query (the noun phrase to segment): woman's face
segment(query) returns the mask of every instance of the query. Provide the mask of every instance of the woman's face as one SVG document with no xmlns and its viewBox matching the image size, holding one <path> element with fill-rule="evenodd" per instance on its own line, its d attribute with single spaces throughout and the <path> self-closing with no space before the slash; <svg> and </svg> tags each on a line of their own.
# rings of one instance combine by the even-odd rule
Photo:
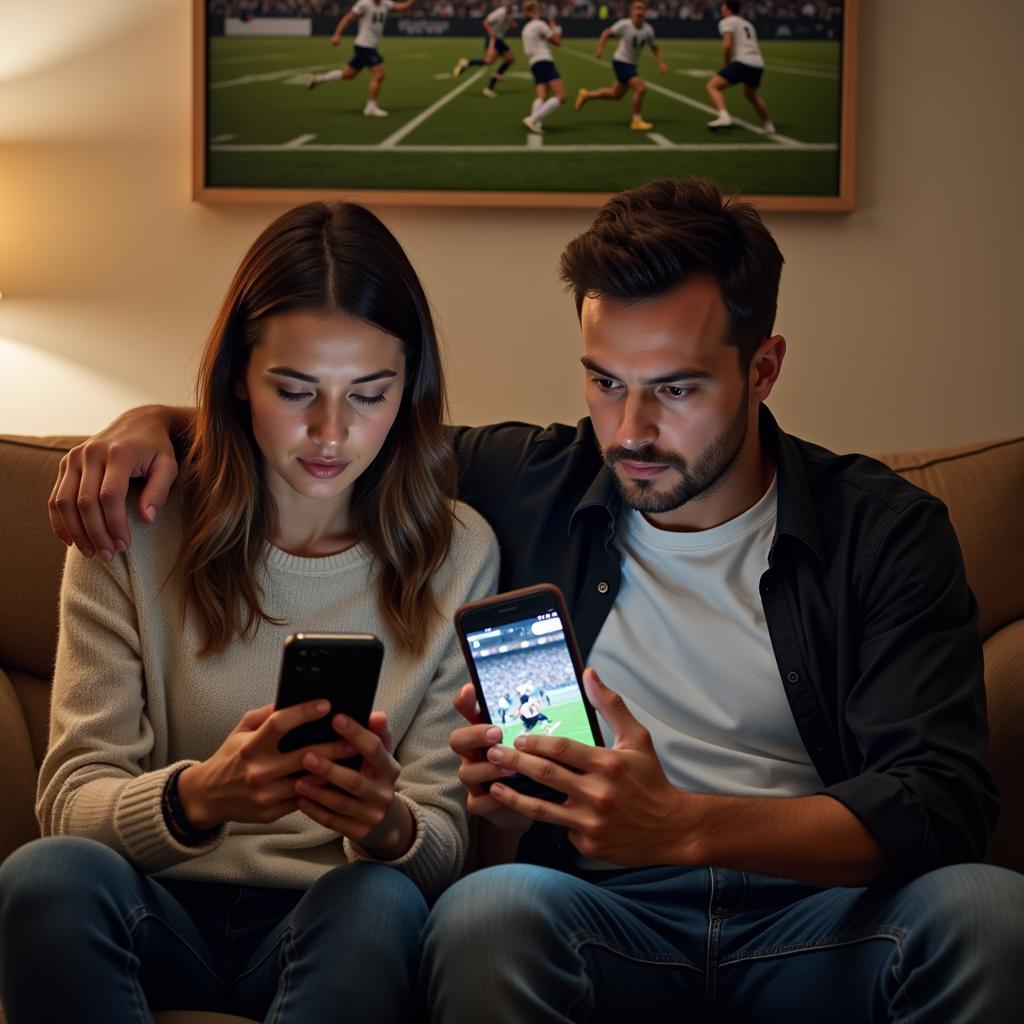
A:
<svg viewBox="0 0 1024 1024">
<path fill-rule="evenodd" d="M 263 457 L 266 480 L 280 510 L 294 506 L 296 497 L 317 502 L 334 501 L 347 508 L 352 486 L 378 454 L 398 414 L 405 384 L 405 357 L 400 340 L 371 324 L 347 315 L 319 315 L 306 311 L 290 311 L 268 317 L 260 340 L 253 346 L 244 379 L 235 392 L 250 404 L 253 433 Z"/>
</svg>

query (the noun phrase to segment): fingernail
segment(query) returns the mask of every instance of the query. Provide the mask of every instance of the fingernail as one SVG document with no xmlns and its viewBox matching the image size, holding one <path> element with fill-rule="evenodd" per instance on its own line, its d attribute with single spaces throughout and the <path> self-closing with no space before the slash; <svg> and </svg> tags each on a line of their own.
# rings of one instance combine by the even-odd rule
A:
<svg viewBox="0 0 1024 1024">
<path fill-rule="evenodd" d="M 492 727 L 485 732 L 485 737 L 488 741 L 495 742 L 500 741 L 502 737 L 502 732 L 500 728 L 496 727 Z"/>
<path fill-rule="evenodd" d="M 343 715 L 339 714 L 334 719 L 335 726 L 339 729 L 345 729 L 349 724 L 349 718 Z"/>
<path fill-rule="evenodd" d="M 127 544 L 122 540 L 118 539 L 116 542 L 116 547 L 118 552 L 123 553 L 127 550 Z"/>
<path fill-rule="evenodd" d="M 113 552 L 105 548 L 100 550 L 100 554 L 103 559 L 108 562 L 112 561 L 114 556 Z"/>
<path fill-rule="evenodd" d="M 310 768 L 315 768 L 318 766 L 319 762 L 318 756 L 312 753 L 308 753 L 303 758 L 303 766 Z"/>
<path fill-rule="evenodd" d="M 307 793 L 311 792 L 311 786 L 307 782 L 303 781 L 296 781 L 295 787 L 297 791 L 303 793 Z"/>
<path fill-rule="evenodd" d="M 522 736 L 518 736 L 514 741 L 514 746 L 518 749 L 523 750 L 527 748 L 527 742 L 526 737 Z"/>
<path fill-rule="evenodd" d="M 152 521 L 155 517 L 157 513 L 157 508 L 153 505 L 148 505 L 145 509 L 145 515 L 148 521 Z"/>
<path fill-rule="evenodd" d="M 507 755 L 503 748 L 495 746 L 489 749 L 487 753 L 488 760 L 495 763 L 501 763 Z"/>
<path fill-rule="evenodd" d="M 507 788 L 499 783 L 493 783 L 490 788 L 490 792 L 494 795 L 499 797 L 504 795 Z"/>
<path fill-rule="evenodd" d="M 318 713 L 323 714 L 330 710 L 330 703 L 325 700 L 321 700 L 316 703 L 315 707 L 315 711 Z"/>
<path fill-rule="evenodd" d="M 95 554 L 95 550 L 88 546 L 86 546 L 80 549 L 84 556 L 88 558 L 92 558 Z"/>
</svg>

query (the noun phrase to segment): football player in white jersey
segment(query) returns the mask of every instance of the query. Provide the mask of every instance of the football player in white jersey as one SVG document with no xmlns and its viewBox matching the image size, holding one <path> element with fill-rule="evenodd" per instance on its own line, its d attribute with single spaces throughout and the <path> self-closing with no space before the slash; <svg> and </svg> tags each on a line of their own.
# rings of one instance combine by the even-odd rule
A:
<svg viewBox="0 0 1024 1024">
<path fill-rule="evenodd" d="M 662 74 L 667 74 L 669 69 L 656 42 L 654 29 L 646 20 L 647 7 L 643 0 L 636 0 L 631 4 L 629 18 L 621 19 L 602 32 L 596 45 L 595 56 L 601 60 L 607 40 L 612 37 L 620 39 L 612 63 L 616 79 L 615 85 L 593 90 L 579 89 L 575 102 L 575 111 L 580 111 L 586 103 L 592 100 L 619 100 L 629 89 L 633 89 L 631 129 L 641 131 L 651 130 L 653 124 L 643 119 L 641 110 L 647 86 L 636 70 L 639 56 L 644 47 L 648 46 L 656 59 Z"/>
<path fill-rule="evenodd" d="M 367 102 L 363 110 L 364 116 L 386 117 L 389 113 L 378 106 L 378 99 L 384 77 L 383 58 L 377 48 L 384 31 L 386 19 L 389 12 L 402 13 L 412 7 L 416 0 L 358 0 L 338 23 L 330 40 L 333 46 L 339 45 L 344 30 L 353 20 L 359 20 L 353 56 L 343 69 L 312 75 L 307 82 L 307 88 L 312 89 L 325 82 L 353 79 L 365 67 L 369 67 L 371 76 Z"/>
<path fill-rule="evenodd" d="M 764 134 L 775 134 L 775 128 L 765 104 L 757 93 L 764 70 L 764 60 L 758 44 L 756 31 L 751 23 L 740 16 L 740 0 L 724 0 L 720 9 L 722 19 L 719 24 L 719 32 L 723 39 L 723 57 L 726 64 L 706 83 L 706 91 L 719 114 L 706 126 L 711 130 L 730 127 L 733 123 L 726 106 L 723 90 L 731 85 L 742 83 L 744 95 L 753 106 L 762 120 Z"/>
<path fill-rule="evenodd" d="M 497 95 L 496 88 L 515 59 L 515 55 L 504 38 L 505 33 L 515 28 L 516 24 L 513 18 L 511 5 L 495 7 L 483 20 L 484 36 L 484 57 L 472 59 L 460 58 L 453 70 L 453 76 L 458 77 L 470 66 L 491 66 L 500 54 L 502 63 L 482 91 L 484 96 L 494 99 Z"/>
<path fill-rule="evenodd" d="M 552 21 L 548 22 L 541 18 L 538 0 L 526 0 L 522 7 L 523 14 L 529 19 L 523 29 L 521 35 L 524 48 L 536 86 L 536 95 L 530 114 L 521 121 L 534 134 L 543 134 L 543 120 L 563 103 L 566 97 L 565 88 L 553 60 L 548 44 L 561 45 L 560 28 Z"/>
</svg>

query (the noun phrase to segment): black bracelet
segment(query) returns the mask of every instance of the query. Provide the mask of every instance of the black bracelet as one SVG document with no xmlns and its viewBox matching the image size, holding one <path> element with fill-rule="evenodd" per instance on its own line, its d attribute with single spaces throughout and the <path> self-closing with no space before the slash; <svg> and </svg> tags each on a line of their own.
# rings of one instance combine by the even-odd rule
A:
<svg viewBox="0 0 1024 1024">
<path fill-rule="evenodd" d="M 183 845 L 198 846 L 212 838 L 218 831 L 217 827 L 210 829 L 198 829 L 188 819 L 181 802 L 178 790 L 178 780 L 185 767 L 183 766 L 174 771 L 169 777 L 163 791 L 161 804 L 164 820 L 173 837 Z"/>
</svg>

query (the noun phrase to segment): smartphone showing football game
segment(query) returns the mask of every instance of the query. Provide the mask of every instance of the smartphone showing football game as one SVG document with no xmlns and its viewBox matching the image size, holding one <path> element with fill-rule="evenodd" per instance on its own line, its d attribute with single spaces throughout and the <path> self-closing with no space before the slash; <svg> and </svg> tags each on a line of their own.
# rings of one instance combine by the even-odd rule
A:
<svg viewBox="0 0 1024 1024">
<path fill-rule="evenodd" d="M 295 633 L 285 638 L 278 691 L 275 706 L 280 708 L 319 699 L 330 700 L 331 712 L 323 718 L 298 726 L 281 738 L 278 747 L 283 753 L 309 745 L 334 742 L 340 738 L 330 723 L 335 714 L 344 714 L 365 727 L 373 708 L 384 651 L 381 641 L 371 634 L 315 633 Z M 361 765 L 362 757 L 353 757 L 340 762 L 357 771 Z"/>
<path fill-rule="evenodd" d="M 554 585 L 546 584 L 513 591 L 462 606 L 456 613 L 456 626 L 484 718 L 502 729 L 502 744 L 511 746 L 521 734 L 560 736 L 593 746 L 603 745 L 596 715 L 581 685 L 582 664 L 562 595 Z M 503 781 L 515 786 L 518 776 Z"/>
</svg>

